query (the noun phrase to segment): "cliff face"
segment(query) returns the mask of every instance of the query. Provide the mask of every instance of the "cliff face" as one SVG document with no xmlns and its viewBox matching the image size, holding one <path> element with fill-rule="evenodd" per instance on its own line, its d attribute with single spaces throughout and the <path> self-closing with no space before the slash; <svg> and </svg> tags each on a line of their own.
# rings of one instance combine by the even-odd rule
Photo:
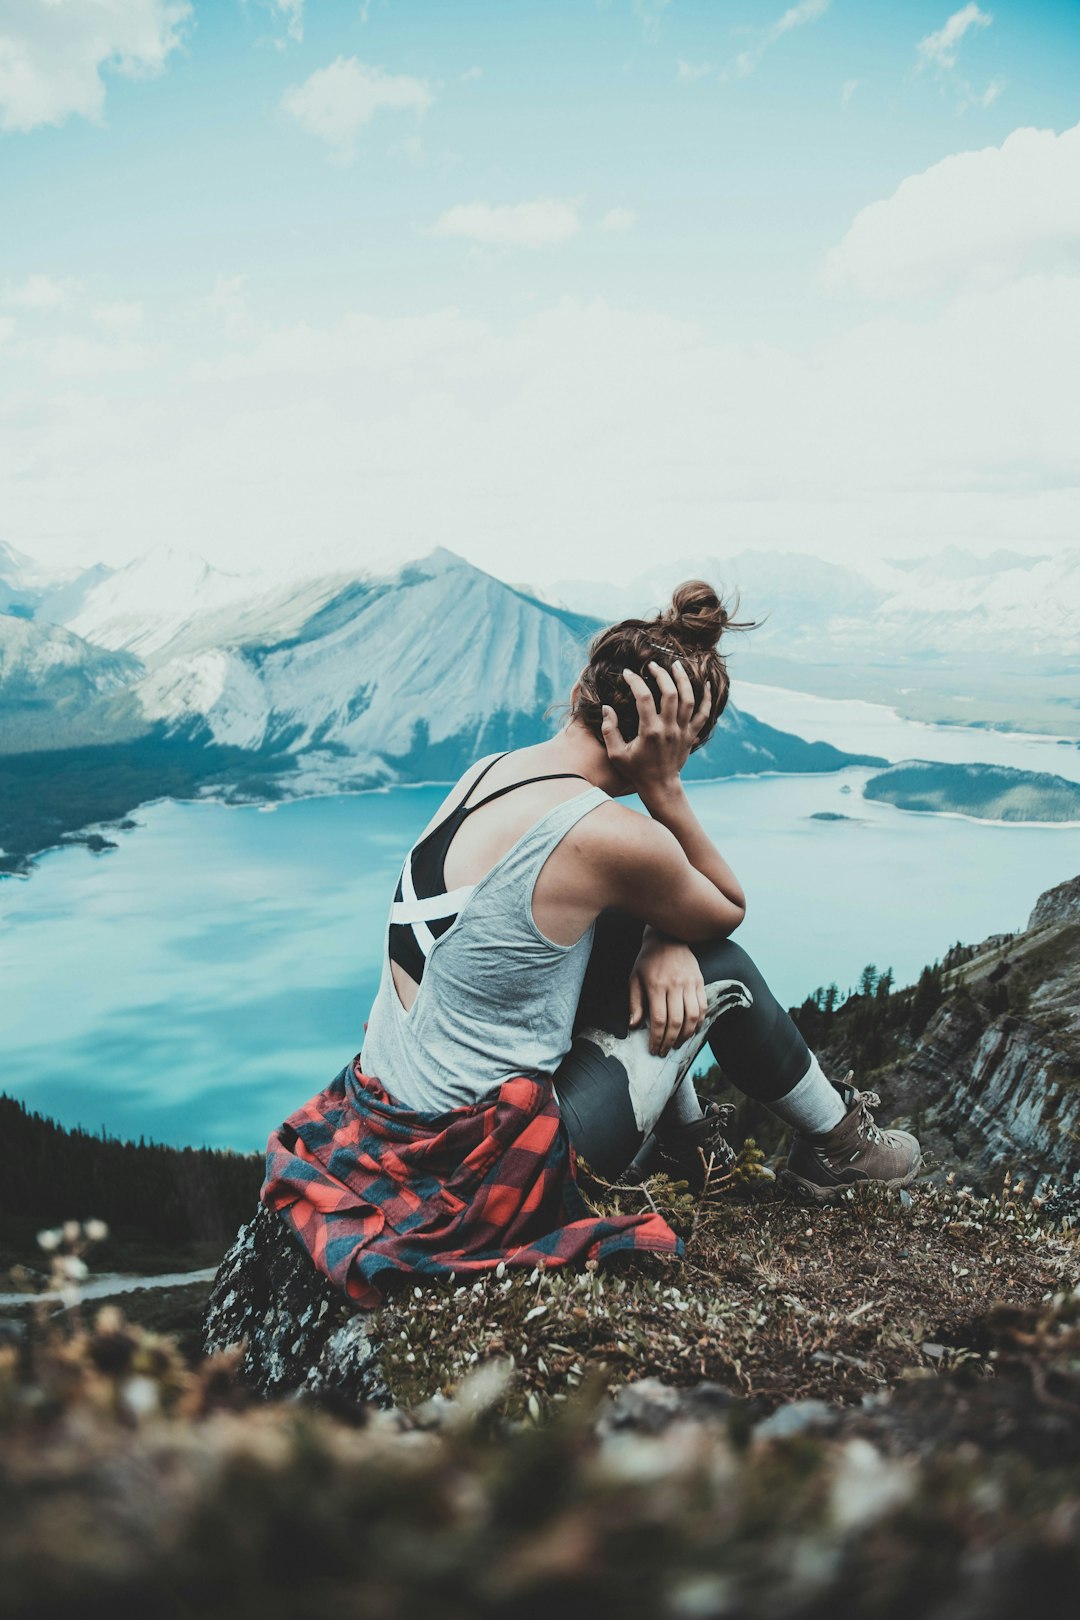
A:
<svg viewBox="0 0 1080 1620">
<path fill-rule="evenodd" d="M 976 1181 L 991 1181 L 1008 1167 L 1042 1190 L 1051 1185 L 1080 1197 L 1080 880 L 1078 876 L 1040 896 L 1025 930 L 1014 936 L 997 936 L 958 956 L 946 982 L 953 992 L 931 1020 L 919 1042 L 882 1082 L 891 1104 L 900 1106 L 918 1122 L 937 1166 L 954 1162 Z"/>
</svg>

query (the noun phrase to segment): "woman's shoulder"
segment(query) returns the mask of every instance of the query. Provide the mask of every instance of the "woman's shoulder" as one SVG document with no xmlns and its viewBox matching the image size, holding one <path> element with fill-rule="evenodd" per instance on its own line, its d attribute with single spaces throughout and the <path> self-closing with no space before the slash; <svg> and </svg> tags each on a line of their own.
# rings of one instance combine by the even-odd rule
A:
<svg viewBox="0 0 1080 1620">
<path fill-rule="evenodd" d="M 579 823 L 579 832 L 592 854 L 626 854 L 632 857 L 644 855 L 665 835 L 666 829 L 647 815 L 621 804 L 608 795 Z"/>
</svg>

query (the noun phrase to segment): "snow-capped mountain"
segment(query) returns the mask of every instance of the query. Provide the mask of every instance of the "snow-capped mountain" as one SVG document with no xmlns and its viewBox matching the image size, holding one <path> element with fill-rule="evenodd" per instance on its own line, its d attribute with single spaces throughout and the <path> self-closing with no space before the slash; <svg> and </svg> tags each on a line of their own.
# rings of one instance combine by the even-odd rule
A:
<svg viewBox="0 0 1080 1620">
<path fill-rule="evenodd" d="M 653 569 L 622 585 L 563 580 L 553 588 L 553 595 L 576 609 L 603 617 L 652 612 L 666 603 L 675 584 L 689 577 L 701 577 L 740 602 L 740 616 L 760 621 L 751 641 L 754 648 L 810 660 L 859 660 L 868 656 L 903 661 L 990 657 L 997 648 L 1008 656 L 1051 660 L 1080 655 L 1080 550 L 1072 549 L 1050 557 L 1032 557 L 1004 551 L 981 557 L 951 547 L 931 556 L 848 568 L 798 553 L 744 552 L 732 556 L 686 557 Z"/>
<path fill-rule="evenodd" d="M 479 754 L 539 740 L 554 731 L 596 623 L 499 581 L 446 550 L 441 549 L 384 576 L 344 573 L 292 582 L 222 574 L 198 558 L 159 549 L 94 583 L 64 629 L 35 622 L 26 628 L 123 663 L 115 666 L 129 701 L 117 718 L 129 736 L 134 705 L 146 730 L 182 741 L 229 747 L 266 760 L 290 756 L 301 765 L 300 777 L 330 788 L 338 782 L 413 780 L 452 777 Z M 696 774 L 835 768 L 848 757 L 764 726 L 731 708 L 710 747 L 694 760 Z M 7 686 L 0 679 L 0 710 L 7 706 Z"/>
<path fill-rule="evenodd" d="M 403 779 L 452 776 L 479 753 L 541 740 L 555 728 L 595 624 L 519 591 L 440 548 L 388 579 L 357 579 L 338 586 L 288 637 L 275 642 L 205 648 L 156 661 L 136 687 L 147 718 L 175 727 L 199 725 L 213 741 L 252 750 L 334 754 L 381 763 L 384 772 Z M 810 746 L 733 712 L 700 770 L 727 771 L 810 767 Z"/>
</svg>

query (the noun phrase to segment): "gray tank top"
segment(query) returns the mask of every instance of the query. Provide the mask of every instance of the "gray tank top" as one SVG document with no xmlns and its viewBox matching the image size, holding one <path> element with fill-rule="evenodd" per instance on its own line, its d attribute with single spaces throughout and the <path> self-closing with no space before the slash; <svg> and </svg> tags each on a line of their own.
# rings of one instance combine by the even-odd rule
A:
<svg viewBox="0 0 1080 1620">
<path fill-rule="evenodd" d="M 595 925 L 568 947 L 549 940 L 536 926 L 532 909 L 533 888 L 546 859 L 569 830 L 590 811 L 610 799 L 603 789 L 592 786 L 547 811 L 464 897 L 453 923 L 430 943 L 416 999 L 406 1012 L 396 992 L 385 938 L 380 984 L 368 1021 L 361 1059 L 364 1072 L 378 1079 L 395 1099 L 414 1110 L 437 1113 L 478 1102 L 511 1077 L 551 1075 L 568 1052 Z"/>
</svg>

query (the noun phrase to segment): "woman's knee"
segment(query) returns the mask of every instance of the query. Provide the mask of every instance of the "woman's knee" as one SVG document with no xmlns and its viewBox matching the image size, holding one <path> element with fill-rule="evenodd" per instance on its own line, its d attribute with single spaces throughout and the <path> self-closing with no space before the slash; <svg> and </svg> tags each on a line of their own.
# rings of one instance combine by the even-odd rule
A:
<svg viewBox="0 0 1080 1620">
<path fill-rule="evenodd" d="M 731 938 L 721 938 L 698 943 L 692 947 L 706 984 L 729 980 L 743 984 L 753 997 L 766 985 L 758 968 L 746 950 Z"/>
</svg>

